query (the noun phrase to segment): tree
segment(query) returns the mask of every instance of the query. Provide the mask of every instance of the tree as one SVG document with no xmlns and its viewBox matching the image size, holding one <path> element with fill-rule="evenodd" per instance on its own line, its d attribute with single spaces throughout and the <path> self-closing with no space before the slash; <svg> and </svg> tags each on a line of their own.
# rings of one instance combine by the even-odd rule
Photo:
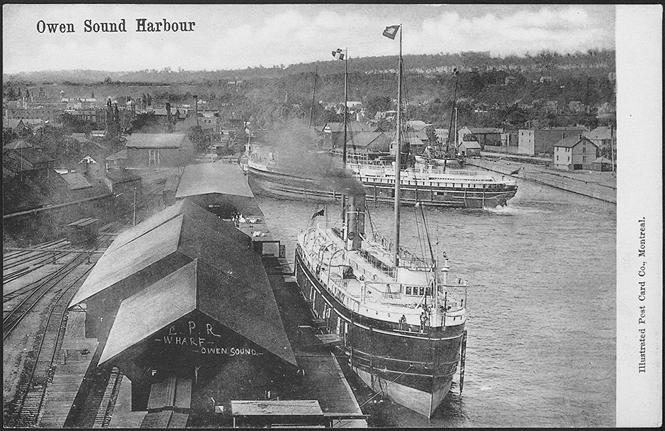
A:
<svg viewBox="0 0 665 431">
<path fill-rule="evenodd" d="M 200 126 L 194 126 L 189 129 L 187 134 L 190 140 L 194 144 L 195 152 L 198 153 L 205 153 L 207 149 L 207 139 L 205 134 Z"/>
</svg>

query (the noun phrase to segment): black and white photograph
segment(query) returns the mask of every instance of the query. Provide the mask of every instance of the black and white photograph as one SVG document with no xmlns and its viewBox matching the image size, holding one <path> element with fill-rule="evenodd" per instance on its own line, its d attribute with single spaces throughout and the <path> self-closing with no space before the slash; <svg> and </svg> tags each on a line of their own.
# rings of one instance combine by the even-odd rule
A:
<svg viewBox="0 0 665 431">
<path fill-rule="evenodd" d="M 575 428 L 662 427 L 662 6 L 597 4 L 348 4 L 326 3 L 240 4 L 9 4 L 2 6 L 3 427 L 12 428 Z"/>
</svg>

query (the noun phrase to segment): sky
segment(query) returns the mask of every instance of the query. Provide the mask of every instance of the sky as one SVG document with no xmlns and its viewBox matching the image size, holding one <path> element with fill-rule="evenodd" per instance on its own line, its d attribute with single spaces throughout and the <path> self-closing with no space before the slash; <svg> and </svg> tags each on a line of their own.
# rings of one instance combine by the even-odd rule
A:
<svg viewBox="0 0 665 431">
<path fill-rule="evenodd" d="M 383 29 L 388 25 L 403 24 L 403 50 L 405 54 L 431 54 L 467 51 L 488 51 L 495 56 L 531 53 L 550 50 L 566 53 L 591 49 L 613 49 L 615 45 L 615 7 L 611 5 L 494 5 L 318 4 L 208 5 L 90 5 L 80 4 L 18 5 L 3 5 L 3 72 L 83 69 L 117 71 L 153 69 L 217 70 L 329 60 L 332 49 L 348 47 L 349 57 L 396 55 L 400 44 L 382 36 Z M 135 31 L 137 18 L 145 18 L 149 21 L 192 21 L 196 23 L 192 32 L 139 33 Z M 127 33 L 84 33 L 84 20 L 89 19 L 95 22 L 119 22 L 125 18 Z M 38 33 L 39 20 L 45 23 L 72 23 L 76 32 L 63 34 Z"/>
</svg>

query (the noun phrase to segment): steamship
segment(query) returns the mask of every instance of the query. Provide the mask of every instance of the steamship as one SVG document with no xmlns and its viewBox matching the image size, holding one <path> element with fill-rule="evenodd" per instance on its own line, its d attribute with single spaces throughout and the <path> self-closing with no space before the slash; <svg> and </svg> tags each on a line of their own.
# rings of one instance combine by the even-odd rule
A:
<svg viewBox="0 0 665 431">
<path fill-rule="evenodd" d="M 402 170 L 400 177 L 400 186 L 404 192 L 400 203 L 407 205 L 414 205 L 419 202 L 432 206 L 464 208 L 488 208 L 506 205 L 509 199 L 515 196 L 517 189 L 516 181 L 509 179 L 498 179 L 487 173 L 477 171 L 447 170 L 429 165 Z M 309 177 L 297 172 L 290 172 L 280 169 L 277 151 L 264 147 L 255 146 L 248 154 L 245 168 L 248 174 L 249 183 L 255 193 L 283 199 L 298 199 L 312 201 L 329 202 L 340 200 L 342 195 L 334 190 L 323 177 Z M 368 202 L 394 203 L 394 195 L 393 191 L 395 182 L 394 163 L 373 162 L 356 158 L 346 165 L 356 179 L 360 181 L 365 189 Z"/>
<path fill-rule="evenodd" d="M 392 241 L 365 234 L 366 189 L 346 189 L 343 200 L 343 218 L 340 226 L 318 223 L 321 212 L 315 214 L 306 230 L 299 234 L 295 254 L 295 278 L 305 300 L 309 303 L 318 326 L 330 334 L 324 338 L 347 354 L 350 367 L 371 389 L 410 409 L 428 417 L 432 416 L 450 390 L 455 372 L 460 368 L 460 393 L 463 387 L 466 340 L 467 301 L 466 282 L 459 278 L 455 284 L 449 281 L 449 262 L 444 252 L 440 264 L 427 235 L 428 256 L 417 256 L 399 246 L 400 202 L 400 154 L 396 151 L 395 171 L 393 183 L 395 235 Z M 424 230 L 426 226 L 423 205 L 417 204 L 415 211 L 419 210 Z M 400 142 L 401 132 L 399 126 L 396 141 Z M 398 107 L 402 105 L 398 89 Z M 398 126 L 401 112 L 398 108 Z"/>
</svg>

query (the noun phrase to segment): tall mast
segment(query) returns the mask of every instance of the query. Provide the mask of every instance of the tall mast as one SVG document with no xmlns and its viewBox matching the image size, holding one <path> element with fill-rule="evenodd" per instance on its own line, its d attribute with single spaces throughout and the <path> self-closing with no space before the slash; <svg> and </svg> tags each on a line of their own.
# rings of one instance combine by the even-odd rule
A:
<svg viewBox="0 0 665 431">
<path fill-rule="evenodd" d="M 344 59 L 345 63 L 344 86 L 344 96 L 343 119 L 344 128 L 343 131 L 343 156 L 342 158 L 343 168 L 346 168 L 347 152 L 346 142 L 347 142 L 347 95 L 348 87 L 347 83 L 348 73 L 348 50 L 349 49 L 345 48 L 345 54 Z"/>
<path fill-rule="evenodd" d="M 399 262 L 400 227 L 400 167 L 401 137 L 401 103 L 402 47 L 402 24 L 399 25 L 400 39 L 398 73 L 397 113 L 397 118 L 395 154 L 395 179 L 394 202 L 394 239 L 393 262 L 396 269 Z"/>
<path fill-rule="evenodd" d="M 314 82 L 312 100 L 310 111 L 309 122 L 308 127 L 312 127 L 313 112 L 315 101 L 316 84 L 317 80 L 318 72 L 318 66 L 315 66 Z"/>
<path fill-rule="evenodd" d="M 345 64 L 344 81 L 344 95 L 343 118 L 343 142 L 342 165 L 342 169 L 346 170 L 347 154 L 347 100 L 348 82 L 347 84 L 348 76 L 348 48 L 345 48 L 344 60 Z M 348 229 L 346 213 L 346 196 L 342 193 L 342 212 L 343 234 L 345 249 L 348 247 L 347 237 Z"/>
</svg>

